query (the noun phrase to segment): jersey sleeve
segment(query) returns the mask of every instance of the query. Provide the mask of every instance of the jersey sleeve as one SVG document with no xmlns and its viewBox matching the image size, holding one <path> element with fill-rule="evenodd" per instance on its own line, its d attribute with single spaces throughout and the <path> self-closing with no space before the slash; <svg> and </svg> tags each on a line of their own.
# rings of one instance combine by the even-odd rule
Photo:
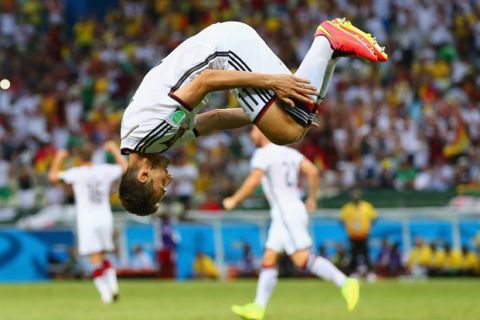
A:
<svg viewBox="0 0 480 320">
<path fill-rule="evenodd" d="M 256 150 L 252 158 L 251 163 L 251 169 L 259 169 L 263 171 L 265 171 L 268 169 L 269 163 L 268 157 L 265 154 L 262 150 Z"/>
<path fill-rule="evenodd" d="M 80 180 L 81 179 L 81 175 L 79 171 L 76 168 L 72 168 L 61 172 L 59 176 L 61 180 L 65 182 L 65 183 L 72 184 Z"/>
</svg>

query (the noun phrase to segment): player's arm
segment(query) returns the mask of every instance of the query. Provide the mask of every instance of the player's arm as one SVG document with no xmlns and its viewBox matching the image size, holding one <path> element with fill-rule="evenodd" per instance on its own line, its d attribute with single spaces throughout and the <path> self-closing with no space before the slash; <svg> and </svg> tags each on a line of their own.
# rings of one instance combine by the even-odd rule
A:
<svg viewBox="0 0 480 320">
<path fill-rule="evenodd" d="M 55 155 L 48 173 L 48 179 L 51 183 L 55 184 L 56 182 L 57 184 L 60 179 L 60 171 L 66 158 L 67 158 L 69 154 L 66 150 L 61 149 L 57 151 Z"/>
<path fill-rule="evenodd" d="M 305 202 L 306 209 L 310 212 L 316 210 L 317 206 L 317 194 L 319 179 L 319 171 L 311 161 L 304 157 L 300 164 L 300 173 L 307 178 L 308 188 L 308 193 L 307 198 Z"/>
<path fill-rule="evenodd" d="M 193 107 L 198 105 L 209 92 L 239 88 L 253 88 L 273 90 L 281 101 L 295 108 L 292 98 L 308 103 L 312 102 L 308 95 L 312 95 L 316 96 L 318 94 L 316 88 L 309 83 L 309 81 L 287 74 L 267 74 L 243 71 L 225 70 L 218 70 L 206 69 L 191 82 L 175 91 L 174 95 L 188 105 Z"/>
<path fill-rule="evenodd" d="M 250 120 L 241 108 L 234 108 L 230 109 L 217 109 L 196 115 L 195 121 L 196 125 L 194 129 L 183 135 L 182 138 L 176 140 L 172 147 L 180 145 L 199 136 L 205 136 L 217 131 L 219 131 L 239 128 L 250 124 Z"/>
<path fill-rule="evenodd" d="M 105 142 L 103 146 L 104 150 L 111 153 L 115 160 L 118 165 L 122 168 L 122 172 L 124 172 L 127 170 L 128 164 L 124 157 L 122 156 L 119 148 L 115 141 L 111 140 Z"/>
<path fill-rule="evenodd" d="M 225 198 L 223 201 L 223 205 L 226 210 L 230 210 L 234 209 L 237 205 L 243 201 L 255 191 L 260 184 L 263 176 L 263 171 L 259 169 L 253 169 L 249 176 L 246 179 L 238 190 L 230 197 Z"/>
<path fill-rule="evenodd" d="M 198 132 L 198 134 L 202 136 L 210 134 L 216 131 L 226 130 L 240 128 L 248 125 L 251 123 L 249 118 L 241 108 L 232 108 L 230 109 L 218 109 L 203 113 L 196 116 L 196 127 L 195 127 Z"/>
</svg>

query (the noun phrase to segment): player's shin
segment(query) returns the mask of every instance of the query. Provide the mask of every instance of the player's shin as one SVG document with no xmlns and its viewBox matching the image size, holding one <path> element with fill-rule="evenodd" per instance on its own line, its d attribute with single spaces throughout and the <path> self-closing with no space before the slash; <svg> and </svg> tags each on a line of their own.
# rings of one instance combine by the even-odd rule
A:
<svg viewBox="0 0 480 320">
<path fill-rule="evenodd" d="M 346 276 L 328 260 L 322 257 L 318 256 L 310 255 L 306 264 L 305 269 L 311 273 L 316 276 L 335 283 L 340 289 L 343 286 L 346 280 Z"/>
<path fill-rule="evenodd" d="M 316 96 L 308 96 L 312 101 L 311 103 L 307 103 L 296 101 L 296 108 L 286 105 L 282 105 L 283 110 L 290 115 L 294 120 L 305 128 L 309 127 L 313 121 L 318 107 L 318 103 L 322 101 L 328 89 L 337 59 L 332 59 L 333 51 L 328 40 L 324 37 L 315 37 L 311 47 L 304 58 L 295 75 L 296 76 L 309 80 L 312 85 L 313 85 L 320 90 Z"/>
<path fill-rule="evenodd" d="M 327 66 L 319 93 L 316 103 L 318 104 L 322 102 L 327 92 L 336 64 L 339 58 L 334 58 L 336 59 L 332 59 L 328 62 Z"/>
<path fill-rule="evenodd" d="M 104 269 L 102 264 L 97 264 L 99 265 L 94 265 L 94 269 L 92 273 L 92 276 L 94 284 L 97 290 L 100 294 L 102 302 L 107 303 L 111 303 L 113 299 L 113 296 L 109 286 L 104 276 Z"/>
<path fill-rule="evenodd" d="M 257 285 L 257 289 L 256 294 L 255 303 L 262 307 L 266 307 L 274 290 L 278 281 L 278 271 L 275 265 L 272 267 L 263 267 L 260 273 Z"/>
<path fill-rule="evenodd" d="M 337 59 L 331 59 L 334 52 L 328 40 L 324 37 L 315 37 L 310 49 L 305 56 L 295 75 L 296 76 L 309 80 L 311 84 L 317 88 L 320 88 L 319 97 L 310 96 L 313 102 L 323 98 L 327 90 Z"/>
<path fill-rule="evenodd" d="M 103 276 L 105 280 L 108 285 L 110 290 L 113 295 L 113 299 L 115 300 L 118 298 L 119 290 L 116 271 L 108 259 L 104 259 L 103 264 L 104 272 Z"/>
</svg>

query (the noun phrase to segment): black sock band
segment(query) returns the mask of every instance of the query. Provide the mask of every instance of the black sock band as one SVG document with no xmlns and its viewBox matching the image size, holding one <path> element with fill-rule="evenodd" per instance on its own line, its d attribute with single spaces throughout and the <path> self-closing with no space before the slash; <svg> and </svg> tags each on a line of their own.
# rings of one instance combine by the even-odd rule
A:
<svg viewBox="0 0 480 320">
<path fill-rule="evenodd" d="M 304 127 L 308 127 L 312 123 L 317 109 L 317 105 L 316 104 L 312 110 L 311 110 L 304 104 L 300 102 L 296 101 L 296 107 L 292 107 L 283 103 L 282 107 L 286 113 L 290 115 L 294 120 L 302 126 Z"/>
</svg>

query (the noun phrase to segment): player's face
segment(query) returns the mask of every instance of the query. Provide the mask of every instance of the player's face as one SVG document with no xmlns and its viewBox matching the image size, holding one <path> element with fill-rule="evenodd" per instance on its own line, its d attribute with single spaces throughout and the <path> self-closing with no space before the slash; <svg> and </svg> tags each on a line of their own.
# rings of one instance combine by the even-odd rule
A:
<svg viewBox="0 0 480 320">
<path fill-rule="evenodd" d="M 153 186 L 155 193 L 154 193 L 158 203 L 161 201 L 165 195 L 167 186 L 171 183 L 172 177 L 168 171 L 169 160 L 161 155 L 150 158 L 151 166 L 149 171 L 149 175 L 153 182 Z"/>
</svg>

